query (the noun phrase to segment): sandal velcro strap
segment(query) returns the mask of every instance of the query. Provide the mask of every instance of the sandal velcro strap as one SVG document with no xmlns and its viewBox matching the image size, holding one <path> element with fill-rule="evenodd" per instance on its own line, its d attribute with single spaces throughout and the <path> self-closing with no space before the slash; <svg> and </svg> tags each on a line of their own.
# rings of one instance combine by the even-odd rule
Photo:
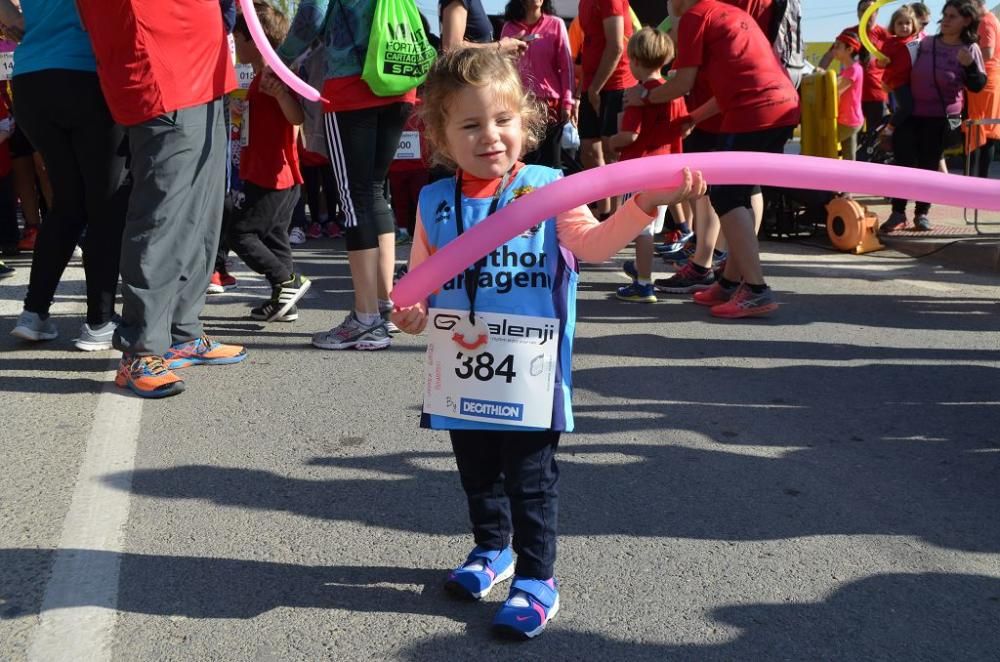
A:
<svg viewBox="0 0 1000 662">
<path fill-rule="evenodd" d="M 478 560 L 486 562 L 486 564 L 491 565 L 496 562 L 504 551 L 503 549 L 499 550 L 489 550 L 481 548 L 477 546 L 469 555 L 466 560 L 465 565 Z"/>
<path fill-rule="evenodd" d="M 551 587 L 546 582 L 535 579 L 517 578 L 512 585 L 512 591 L 522 591 L 532 596 L 540 603 L 548 609 L 554 605 L 557 598 L 557 591 Z"/>
</svg>

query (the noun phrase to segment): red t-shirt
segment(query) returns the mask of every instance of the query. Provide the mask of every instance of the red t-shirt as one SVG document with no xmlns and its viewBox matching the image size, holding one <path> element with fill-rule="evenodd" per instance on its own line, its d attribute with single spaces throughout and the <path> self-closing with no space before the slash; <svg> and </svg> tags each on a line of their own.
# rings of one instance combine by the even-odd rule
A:
<svg viewBox="0 0 1000 662">
<path fill-rule="evenodd" d="M 624 47 L 633 33 L 628 0 L 581 0 L 579 6 L 579 18 L 584 37 L 582 51 L 583 89 L 588 89 L 599 65 L 606 43 L 604 28 L 604 19 L 619 16 L 624 20 Z M 601 91 L 610 91 L 626 89 L 634 86 L 637 82 L 631 74 L 627 52 L 623 52 L 617 66 Z"/>
<path fill-rule="evenodd" d="M 770 26 L 773 13 L 773 0 L 720 0 L 743 10 L 753 17 L 766 36 L 769 36 Z"/>
<path fill-rule="evenodd" d="M 301 132 L 300 131 L 298 143 L 298 153 L 300 166 L 307 167 L 317 167 L 326 165 L 330 163 L 329 159 L 323 154 L 310 151 L 303 145 Z"/>
<path fill-rule="evenodd" d="M 375 95 L 360 75 L 326 79 L 322 92 L 322 96 L 326 101 L 324 108 L 324 112 L 342 112 L 372 108 L 383 106 L 398 102 L 415 103 L 417 96 L 415 88 L 400 96 L 382 97 Z"/>
<path fill-rule="evenodd" d="M 249 130 L 247 144 L 241 149 L 239 178 L 267 189 L 284 190 L 303 182 L 299 168 L 298 148 L 296 142 L 295 127 L 285 118 L 277 99 L 260 91 L 260 76 L 256 75 L 247 92 L 247 109 L 249 120 L 246 125 Z"/>
<path fill-rule="evenodd" d="M 687 107 L 682 97 L 667 104 L 653 104 L 626 107 L 621 123 L 621 131 L 638 133 L 637 141 L 621 150 L 620 159 L 625 160 L 664 154 L 678 153 L 682 152 L 682 138 L 675 120 L 687 115 Z M 642 84 L 647 89 L 656 89 L 663 81 L 647 81 Z"/>
<path fill-rule="evenodd" d="M 207 103 L 235 89 L 237 84 L 219 2 L 204 0 L 76 0 L 80 15 L 92 42 L 103 92 L 114 119 L 124 126 L 139 124 L 166 113 Z"/>
<path fill-rule="evenodd" d="M 883 87 L 889 90 L 895 90 L 904 85 L 909 83 L 912 69 L 912 60 L 907 45 L 916 39 L 916 34 L 904 39 L 896 37 L 890 37 L 885 41 L 881 50 L 891 62 L 884 68 L 882 76 Z"/>
<path fill-rule="evenodd" d="M 885 69 L 877 65 L 877 57 L 872 56 L 867 64 L 863 64 L 864 78 L 862 92 L 862 102 L 878 101 L 887 102 L 888 96 L 882 86 Z M 870 30 L 868 34 L 873 45 L 885 54 L 884 49 L 885 42 L 892 37 L 885 28 L 876 24 Z M 859 26 L 855 25 L 843 31 L 858 34 Z"/>
<path fill-rule="evenodd" d="M 10 142 L 10 135 L 7 139 L 0 143 L 0 178 L 7 177 L 11 172 L 12 168 L 12 164 L 9 144 Z M 9 134 L 13 132 L 13 122 L 9 112 L 6 99 L 0 94 L 0 131 L 5 131 Z"/>
<path fill-rule="evenodd" d="M 800 118 L 798 94 L 764 34 L 750 15 L 738 8 L 713 0 L 702 0 L 682 15 L 678 27 L 678 55 L 673 65 L 675 69 L 698 67 L 697 78 L 705 77 L 717 100 L 723 116 L 720 131 L 724 133 L 744 133 L 770 128 L 797 125 Z"/>
</svg>

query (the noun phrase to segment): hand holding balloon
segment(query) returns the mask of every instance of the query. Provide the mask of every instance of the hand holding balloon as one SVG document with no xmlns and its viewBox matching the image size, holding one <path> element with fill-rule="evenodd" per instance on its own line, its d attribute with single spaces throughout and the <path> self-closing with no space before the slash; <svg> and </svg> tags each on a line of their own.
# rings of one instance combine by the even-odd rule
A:
<svg viewBox="0 0 1000 662">
<path fill-rule="evenodd" d="M 426 325 L 427 319 L 427 306 L 422 300 L 410 306 L 395 308 L 391 314 L 392 322 L 402 331 L 409 334 L 416 335 L 422 333 Z"/>
<path fill-rule="evenodd" d="M 681 187 L 675 188 L 655 189 L 638 193 L 635 197 L 635 202 L 647 215 L 654 216 L 658 206 L 669 206 L 704 196 L 707 191 L 707 185 L 701 171 L 696 171 L 693 175 L 689 168 L 684 168 Z"/>
<path fill-rule="evenodd" d="M 252 39 L 263 57 L 265 62 L 286 85 L 306 100 L 316 102 L 327 102 L 322 97 L 319 92 L 296 76 L 281 60 L 276 53 L 264 33 L 255 9 L 252 0 L 240 0 L 241 7 Z"/>
</svg>

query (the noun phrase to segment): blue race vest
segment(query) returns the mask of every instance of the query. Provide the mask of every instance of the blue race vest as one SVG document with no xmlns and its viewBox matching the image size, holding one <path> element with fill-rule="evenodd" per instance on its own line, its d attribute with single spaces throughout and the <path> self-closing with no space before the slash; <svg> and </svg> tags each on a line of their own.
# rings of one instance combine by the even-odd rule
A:
<svg viewBox="0 0 1000 662">
<path fill-rule="evenodd" d="M 555 380 L 553 414 L 550 430 L 567 432 L 573 430 L 571 364 L 578 276 L 575 258 L 558 244 L 555 218 L 549 218 L 494 250 L 487 257 L 481 272 L 476 304 L 477 311 L 548 317 L 559 319 L 559 360 Z M 457 226 L 454 210 L 456 181 L 453 177 L 424 186 L 419 198 L 420 216 L 432 253 L 458 237 Z M 500 207 L 561 177 L 561 172 L 546 167 L 528 165 L 521 168 L 501 196 Z M 468 310 L 470 305 L 462 273 L 454 277 L 428 298 L 430 307 Z M 465 420 L 424 413 L 421 426 L 437 429 L 532 430 L 528 428 Z M 466 231 L 487 217 L 491 199 L 466 198 L 462 196 L 462 215 Z"/>
</svg>

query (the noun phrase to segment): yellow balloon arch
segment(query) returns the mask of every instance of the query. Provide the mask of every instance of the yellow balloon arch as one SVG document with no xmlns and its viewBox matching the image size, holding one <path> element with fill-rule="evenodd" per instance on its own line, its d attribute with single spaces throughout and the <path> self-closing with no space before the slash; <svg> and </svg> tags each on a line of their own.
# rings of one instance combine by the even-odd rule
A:
<svg viewBox="0 0 1000 662">
<path fill-rule="evenodd" d="M 882 7 L 898 0 L 878 0 L 868 7 L 861 17 L 859 25 L 859 37 L 866 50 L 881 62 L 885 62 L 889 60 L 871 41 L 868 33 L 871 16 Z"/>
</svg>

